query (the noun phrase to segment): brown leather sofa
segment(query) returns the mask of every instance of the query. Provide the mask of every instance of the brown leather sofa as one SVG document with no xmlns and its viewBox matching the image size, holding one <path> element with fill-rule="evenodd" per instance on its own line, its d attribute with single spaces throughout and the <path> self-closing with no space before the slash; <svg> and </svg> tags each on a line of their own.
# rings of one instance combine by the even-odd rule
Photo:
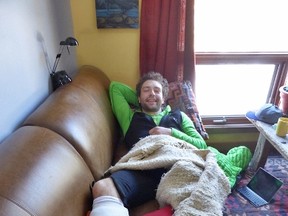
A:
<svg viewBox="0 0 288 216">
<path fill-rule="evenodd" d="M 27 118 L 19 128 L 0 144 L 0 216 L 63 216 L 78 216 L 85 215 L 92 207 L 92 197 L 88 187 L 94 179 L 98 180 L 109 166 L 113 163 L 113 159 L 118 151 L 119 129 L 111 109 L 108 92 L 108 88 L 110 81 L 104 73 L 92 66 L 82 66 L 71 83 L 56 90 Z M 131 210 L 131 215 L 140 215 L 158 207 L 153 200 L 150 204 Z"/>
</svg>

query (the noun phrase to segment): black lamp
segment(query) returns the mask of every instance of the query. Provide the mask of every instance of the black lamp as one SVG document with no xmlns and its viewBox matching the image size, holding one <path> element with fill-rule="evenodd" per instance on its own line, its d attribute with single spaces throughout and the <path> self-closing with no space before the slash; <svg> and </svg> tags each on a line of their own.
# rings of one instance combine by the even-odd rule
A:
<svg viewBox="0 0 288 216">
<path fill-rule="evenodd" d="M 72 46 L 76 46 L 79 44 L 77 40 L 76 39 L 72 37 L 68 37 L 65 41 L 61 41 L 60 44 L 60 48 L 55 60 L 52 70 L 50 74 L 52 80 L 52 84 L 53 90 L 55 90 L 59 87 L 66 84 L 71 82 L 72 80 L 64 70 L 62 71 L 57 71 L 56 73 L 56 69 L 58 65 L 60 58 L 65 47 L 67 47 L 67 50 L 70 55 L 69 47 Z"/>
</svg>

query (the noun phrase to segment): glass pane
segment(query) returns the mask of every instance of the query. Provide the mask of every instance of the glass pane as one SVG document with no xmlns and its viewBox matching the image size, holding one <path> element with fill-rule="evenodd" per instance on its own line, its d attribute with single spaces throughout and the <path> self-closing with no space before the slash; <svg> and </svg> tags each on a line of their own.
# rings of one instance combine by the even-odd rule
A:
<svg viewBox="0 0 288 216">
<path fill-rule="evenodd" d="M 242 52 L 283 52 L 288 51 L 288 36 L 287 25 L 288 15 L 287 11 L 288 5 L 288 0 L 195 0 L 195 52 Z"/>
<path fill-rule="evenodd" d="M 196 83 L 195 89 L 197 105 L 201 115 L 242 115 L 251 110 L 256 110 L 263 105 L 266 101 L 267 96 L 274 71 L 275 65 L 257 65 L 253 64 L 247 65 L 228 65 L 196 65 Z"/>
</svg>

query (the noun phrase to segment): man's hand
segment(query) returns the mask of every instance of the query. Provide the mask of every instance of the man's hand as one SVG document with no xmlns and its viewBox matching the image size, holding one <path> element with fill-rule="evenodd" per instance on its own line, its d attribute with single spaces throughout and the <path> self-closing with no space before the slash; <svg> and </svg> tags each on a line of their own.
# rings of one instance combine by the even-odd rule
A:
<svg viewBox="0 0 288 216">
<path fill-rule="evenodd" d="M 152 135 L 161 135 L 159 134 L 166 135 L 171 135 L 172 131 L 171 128 L 168 128 L 156 126 L 157 127 L 155 127 L 150 130 L 149 129 L 149 134 Z"/>
</svg>

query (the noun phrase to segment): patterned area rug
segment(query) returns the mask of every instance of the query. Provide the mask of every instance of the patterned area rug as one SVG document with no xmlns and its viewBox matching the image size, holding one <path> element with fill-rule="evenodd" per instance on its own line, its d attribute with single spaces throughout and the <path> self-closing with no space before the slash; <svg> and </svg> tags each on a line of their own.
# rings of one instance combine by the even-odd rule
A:
<svg viewBox="0 0 288 216">
<path fill-rule="evenodd" d="M 246 199 L 239 195 L 237 191 L 233 190 L 231 194 L 228 197 L 225 203 L 225 207 L 223 215 L 226 216 L 284 216 L 288 216 L 288 161 L 284 159 L 280 156 L 269 156 L 264 168 L 270 173 L 275 176 L 282 180 L 284 183 L 280 189 L 275 195 L 269 205 L 266 205 L 259 208 L 256 208 L 247 201 Z M 247 184 L 253 175 L 254 173 L 248 169 L 238 183 L 237 187 Z"/>
</svg>

